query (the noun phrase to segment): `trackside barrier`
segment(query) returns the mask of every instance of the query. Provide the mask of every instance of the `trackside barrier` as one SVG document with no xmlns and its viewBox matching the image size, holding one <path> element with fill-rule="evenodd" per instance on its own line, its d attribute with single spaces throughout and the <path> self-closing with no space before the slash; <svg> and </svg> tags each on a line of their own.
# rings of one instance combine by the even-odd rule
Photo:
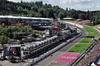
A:
<svg viewBox="0 0 100 66">
<path fill-rule="evenodd" d="M 98 33 L 95 37 L 94 39 L 93 37 L 93 39 L 89 46 L 81 53 L 79 57 L 70 64 L 68 65 L 71 66 L 76 66 L 76 65 L 87 53 L 96 45 L 95 40 L 95 39 L 98 35 Z"/>
<path fill-rule="evenodd" d="M 95 64 L 98 58 L 99 60 L 100 54 L 100 52 L 99 55 L 95 58 L 94 62 Z"/>
<path fill-rule="evenodd" d="M 36 58 L 31 61 L 29 61 L 31 62 L 24 65 L 25 66 L 32 66 L 45 58 L 49 56 L 61 48 L 68 44 L 74 40 L 78 37 L 82 35 L 81 33 L 77 36 L 76 36 L 69 41 L 63 43 L 51 50 L 43 54 L 37 58 Z"/>
</svg>

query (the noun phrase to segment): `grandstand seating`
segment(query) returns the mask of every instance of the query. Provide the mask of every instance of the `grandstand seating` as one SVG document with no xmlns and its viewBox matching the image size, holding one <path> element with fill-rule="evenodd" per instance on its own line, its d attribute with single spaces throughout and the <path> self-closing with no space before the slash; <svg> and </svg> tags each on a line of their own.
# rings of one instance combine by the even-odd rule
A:
<svg viewBox="0 0 100 66">
<path fill-rule="evenodd" d="M 96 45 L 93 49 L 87 56 L 88 57 L 84 57 L 86 58 L 78 65 L 81 66 L 87 66 L 91 64 L 92 61 L 93 63 L 98 56 L 100 52 L 100 41 L 97 42 L 99 42 L 98 45 Z"/>
</svg>

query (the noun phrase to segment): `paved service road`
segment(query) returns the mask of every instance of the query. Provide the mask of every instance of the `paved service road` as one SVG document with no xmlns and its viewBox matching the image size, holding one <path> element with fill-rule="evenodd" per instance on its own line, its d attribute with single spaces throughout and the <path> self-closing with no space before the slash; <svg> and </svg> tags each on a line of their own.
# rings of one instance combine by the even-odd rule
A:
<svg viewBox="0 0 100 66">
<path fill-rule="evenodd" d="M 47 66 L 59 57 L 64 53 L 78 42 L 88 34 L 84 31 L 86 30 L 81 29 L 82 33 L 81 31 L 82 35 L 67 45 L 53 54 L 53 56 L 50 56 L 44 59 L 35 65 L 33 66 Z M 67 65 L 69 64 L 64 64 Z M 62 66 L 62 65 L 61 64 L 61 66 Z M 63 64 L 63 66 L 64 66 L 64 65 Z"/>
</svg>

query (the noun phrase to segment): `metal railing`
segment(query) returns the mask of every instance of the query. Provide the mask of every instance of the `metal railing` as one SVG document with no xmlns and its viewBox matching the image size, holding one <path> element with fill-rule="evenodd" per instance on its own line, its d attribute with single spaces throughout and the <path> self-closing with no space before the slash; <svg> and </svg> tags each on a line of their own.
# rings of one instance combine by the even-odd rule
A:
<svg viewBox="0 0 100 66">
<path fill-rule="evenodd" d="M 89 46 L 81 53 L 79 57 L 70 64 L 68 65 L 71 66 L 76 66 L 76 65 L 87 53 L 93 48 L 95 44 L 94 45 L 95 38 L 99 35 L 97 34 L 93 39 Z"/>
<path fill-rule="evenodd" d="M 77 36 L 76 36 L 69 41 L 63 43 L 51 50 L 45 53 L 37 58 L 33 59 L 35 60 L 30 61 L 30 63 L 23 65 L 26 66 L 31 66 L 42 60 L 47 57 L 51 54 L 55 52 L 66 45 L 74 40 L 81 35 L 83 35 L 81 33 Z"/>
</svg>

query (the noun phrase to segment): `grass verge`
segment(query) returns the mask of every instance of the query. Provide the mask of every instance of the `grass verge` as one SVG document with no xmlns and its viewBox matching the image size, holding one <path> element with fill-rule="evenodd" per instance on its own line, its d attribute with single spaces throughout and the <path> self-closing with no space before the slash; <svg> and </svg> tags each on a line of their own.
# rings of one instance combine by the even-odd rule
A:
<svg viewBox="0 0 100 66">
<path fill-rule="evenodd" d="M 92 38 L 84 38 L 78 43 L 91 43 L 92 42 Z"/>
<path fill-rule="evenodd" d="M 84 50 L 90 45 L 88 44 L 77 44 L 75 45 L 70 49 L 66 52 L 73 52 L 80 53 Z"/>
<path fill-rule="evenodd" d="M 86 26 L 84 26 L 84 28 L 88 34 L 87 36 L 96 36 L 98 33 L 98 31 L 90 27 Z"/>
</svg>

